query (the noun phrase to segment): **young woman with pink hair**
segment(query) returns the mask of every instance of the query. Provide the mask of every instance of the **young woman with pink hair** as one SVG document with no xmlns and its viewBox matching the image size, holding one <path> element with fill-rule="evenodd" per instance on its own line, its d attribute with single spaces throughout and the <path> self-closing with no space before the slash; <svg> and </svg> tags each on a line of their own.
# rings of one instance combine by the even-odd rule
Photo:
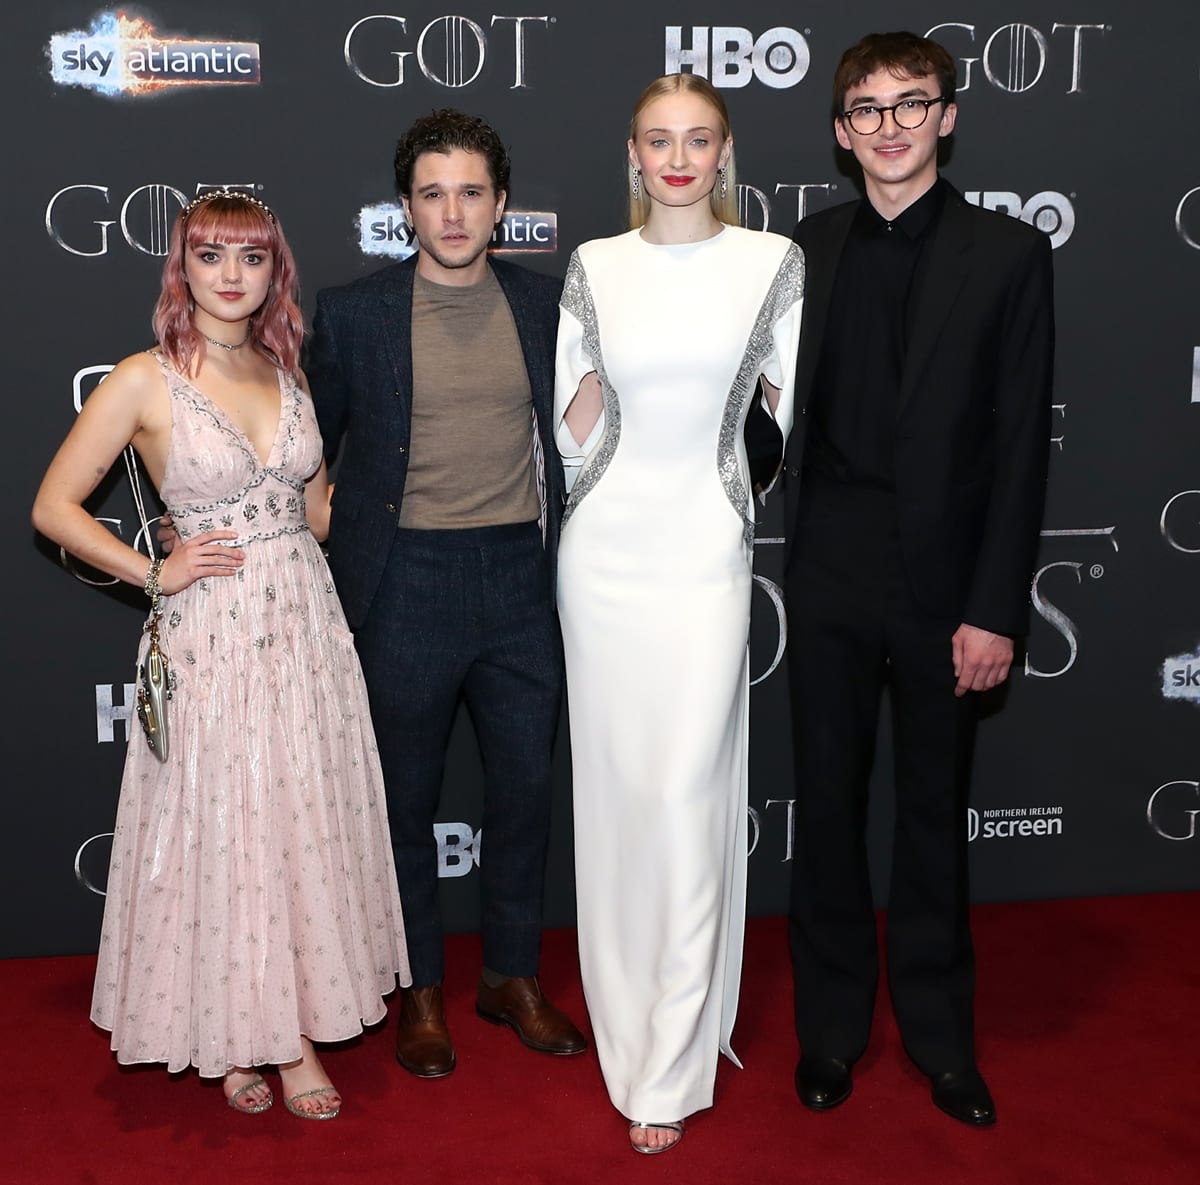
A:
<svg viewBox="0 0 1200 1185">
<path fill-rule="evenodd" d="M 278 1065 L 287 1110 L 304 1118 L 333 1119 L 342 1104 L 311 1043 L 346 1040 L 386 1014 L 382 996 L 407 979 L 407 958 L 377 752 L 358 660 L 318 542 L 327 533 L 329 496 L 321 442 L 298 358 L 303 329 L 294 261 L 275 213 L 240 190 L 204 193 L 176 221 L 153 321 L 158 347 L 123 359 L 89 398 L 43 479 L 33 510 L 34 526 L 80 559 L 160 598 L 162 639 L 172 670 L 169 755 L 163 762 L 136 736 L 130 742 L 118 810 L 91 1016 L 123 1063 L 163 1062 L 171 1072 L 194 1065 L 202 1076 L 222 1077 L 229 1106 L 251 1114 L 266 1111 L 274 1099 L 259 1069 Z M 83 504 L 130 443 L 167 506 L 178 538 L 166 559 L 151 560 L 107 530 Z"/>
</svg>

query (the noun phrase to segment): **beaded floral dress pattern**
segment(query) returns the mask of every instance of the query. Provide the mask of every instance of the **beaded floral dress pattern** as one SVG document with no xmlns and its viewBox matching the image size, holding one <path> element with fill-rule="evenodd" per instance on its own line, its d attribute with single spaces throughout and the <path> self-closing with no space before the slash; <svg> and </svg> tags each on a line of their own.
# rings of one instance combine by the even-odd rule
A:
<svg viewBox="0 0 1200 1185">
<path fill-rule="evenodd" d="M 223 411 L 187 380 L 164 365 L 172 408 L 171 441 L 161 493 L 183 540 L 212 529 L 235 529 L 246 559 L 236 575 L 203 579 L 165 601 L 165 642 L 177 678 L 171 709 L 171 758 L 160 765 L 136 731 L 130 742 L 115 830 L 92 1011 L 122 1063 L 164 1062 L 172 1072 L 194 1064 L 204 1076 L 222 1076 L 230 1067 L 285 1062 L 299 1057 L 301 1033 L 316 1041 L 343 1041 L 385 1016 L 382 996 L 407 979 L 407 960 L 377 751 L 360 666 L 324 557 L 305 523 L 304 482 L 320 464 L 322 448 L 310 402 L 292 379 L 280 376 L 281 412 L 275 439 L 265 460 Z"/>
</svg>

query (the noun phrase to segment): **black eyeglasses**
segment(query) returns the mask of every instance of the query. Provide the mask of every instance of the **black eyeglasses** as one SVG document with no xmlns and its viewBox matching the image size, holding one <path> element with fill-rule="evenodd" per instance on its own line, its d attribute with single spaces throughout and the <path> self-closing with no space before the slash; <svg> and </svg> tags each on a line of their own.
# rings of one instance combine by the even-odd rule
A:
<svg viewBox="0 0 1200 1185">
<path fill-rule="evenodd" d="M 889 106 L 865 105 L 841 112 L 853 131 L 861 135 L 872 135 L 882 127 L 884 112 L 891 112 L 896 125 L 905 130 L 916 130 L 926 121 L 930 107 L 945 100 L 944 95 L 931 99 L 907 99 Z"/>
</svg>

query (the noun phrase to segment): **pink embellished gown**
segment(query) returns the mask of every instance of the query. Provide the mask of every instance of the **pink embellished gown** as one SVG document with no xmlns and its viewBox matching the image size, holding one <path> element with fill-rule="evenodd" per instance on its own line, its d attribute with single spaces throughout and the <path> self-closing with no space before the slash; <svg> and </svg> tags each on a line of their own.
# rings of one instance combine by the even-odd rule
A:
<svg viewBox="0 0 1200 1185">
<path fill-rule="evenodd" d="M 205 1076 L 222 1076 L 231 1068 L 291 1061 L 301 1056 L 300 1036 L 322 1043 L 349 1038 L 385 1015 L 384 995 L 410 979 L 380 768 L 360 665 L 324 557 L 305 523 L 304 482 L 321 463 L 322 445 L 310 401 L 291 378 L 280 374 L 281 416 L 265 463 L 224 412 L 164 363 L 174 420 L 161 494 L 182 539 L 213 529 L 236 529 L 246 560 L 237 575 L 202 580 L 164 601 L 164 640 L 176 679 L 170 717 L 170 759 L 160 765 L 137 730 L 130 741 L 119 802 L 91 1015 L 122 1063 L 163 1062 L 171 1072 L 193 1065 Z"/>
</svg>

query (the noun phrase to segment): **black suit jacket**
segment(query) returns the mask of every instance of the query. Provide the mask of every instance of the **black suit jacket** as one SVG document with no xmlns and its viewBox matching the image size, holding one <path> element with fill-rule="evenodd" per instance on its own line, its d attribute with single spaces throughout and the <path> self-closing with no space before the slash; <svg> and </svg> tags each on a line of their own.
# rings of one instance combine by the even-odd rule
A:
<svg viewBox="0 0 1200 1185">
<path fill-rule="evenodd" d="M 1027 631 L 1030 587 L 1044 503 L 1049 447 L 1054 334 L 1051 247 L 1045 234 L 1005 215 L 972 207 L 950 187 L 930 252 L 906 353 L 897 414 L 895 465 L 896 501 L 903 561 L 913 595 L 923 610 L 999 633 L 1017 636 Z M 838 262 L 859 203 L 853 202 L 811 215 L 796 226 L 793 236 L 807 257 L 805 305 L 796 384 L 798 413 L 785 455 L 785 531 L 790 544 L 795 534 L 806 419 Z"/>
<path fill-rule="evenodd" d="M 347 284 L 319 292 L 306 368 L 327 458 L 332 460 L 344 441 L 333 500 L 328 550 L 330 566 L 351 628 L 358 628 L 366 618 L 386 564 L 398 524 L 406 479 L 412 408 L 411 316 L 416 257 Z M 503 261 L 488 259 L 513 313 L 529 380 L 544 465 L 548 570 L 553 581 L 558 534 L 565 497 L 564 480 L 553 437 L 553 374 L 561 281 Z"/>
</svg>

